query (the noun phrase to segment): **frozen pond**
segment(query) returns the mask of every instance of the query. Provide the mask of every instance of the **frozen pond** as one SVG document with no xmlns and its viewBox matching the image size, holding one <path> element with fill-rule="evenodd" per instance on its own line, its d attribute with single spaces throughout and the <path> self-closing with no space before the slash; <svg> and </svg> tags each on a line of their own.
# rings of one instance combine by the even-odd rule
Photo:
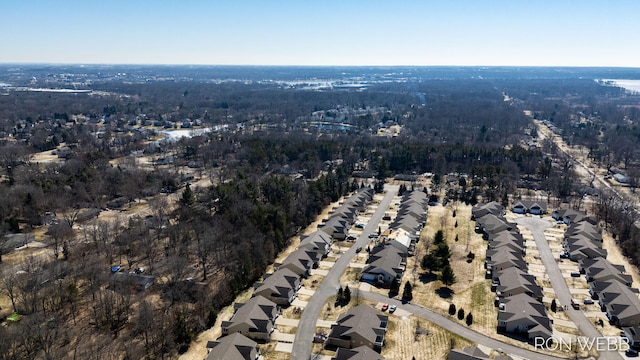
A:
<svg viewBox="0 0 640 360">
<path fill-rule="evenodd" d="M 616 86 L 621 87 L 629 91 L 636 92 L 640 92 L 640 80 L 620 79 L 602 79 L 602 82 L 611 83 L 611 84 Z"/>
</svg>

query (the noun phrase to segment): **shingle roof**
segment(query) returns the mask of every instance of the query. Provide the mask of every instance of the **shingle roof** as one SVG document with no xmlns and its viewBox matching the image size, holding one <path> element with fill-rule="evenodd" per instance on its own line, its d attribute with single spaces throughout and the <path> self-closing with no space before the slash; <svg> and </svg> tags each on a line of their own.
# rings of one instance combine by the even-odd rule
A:
<svg viewBox="0 0 640 360">
<path fill-rule="evenodd" d="M 230 328 L 242 323 L 247 324 L 257 332 L 265 333 L 269 333 L 273 327 L 273 320 L 279 312 L 277 305 L 263 296 L 258 295 L 250 299 L 245 304 L 237 304 L 240 306 L 230 320 L 222 323 L 222 329 Z"/>
<path fill-rule="evenodd" d="M 372 349 L 366 346 L 362 346 L 352 349 L 338 348 L 336 355 L 331 360 L 385 360 L 385 358 L 381 355 Z"/>
<path fill-rule="evenodd" d="M 208 346 L 211 350 L 205 360 L 253 360 L 257 357 L 256 342 L 239 333 L 235 333 L 230 335 L 220 338 L 213 342 L 209 342 Z"/>
<path fill-rule="evenodd" d="M 339 316 L 335 325 L 332 326 L 329 338 L 342 338 L 347 336 L 351 336 L 356 333 L 361 337 L 368 340 L 372 343 L 376 343 L 377 336 L 385 336 L 388 320 L 388 316 L 380 314 L 369 305 L 359 305 L 350 309 L 347 313 Z"/>
</svg>

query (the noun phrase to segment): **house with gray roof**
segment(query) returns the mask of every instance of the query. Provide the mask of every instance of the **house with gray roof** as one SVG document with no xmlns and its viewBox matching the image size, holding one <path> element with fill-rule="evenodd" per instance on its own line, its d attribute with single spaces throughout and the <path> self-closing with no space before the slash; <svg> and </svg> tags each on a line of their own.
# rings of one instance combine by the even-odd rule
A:
<svg viewBox="0 0 640 360">
<path fill-rule="evenodd" d="M 598 289 L 598 302 L 612 324 L 621 327 L 635 326 L 640 324 L 640 300 L 638 297 L 638 291 L 616 281 L 608 281 L 604 285 L 596 286 Z M 603 284 L 597 282 L 595 284 Z"/>
<path fill-rule="evenodd" d="M 280 307 L 273 302 L 262 296 L 258 295 L 251 298 L 245 303 L 238 303 L 234 305 L 235 313 L 229 321 L 222 321 L 222 334 L 227 335 L 235 333 L 240 333 L 254 340 L 269 341 L 274 328 L 275 321 L 280 313 Z"/>
<path fill-rule="evenodd" d="M 386 360 L 383 356 L 369 347 L 364 345 L 353 349 L 342 348 L 338 348 L 336 355 L 331 360 Z"/>
<path fill-rule="evenodd" d="M 239 333 L 234 333 L 220 338 L 215 341 L 210 341 L 207 343 L 208 355 L 205 360 L 258 360 L 260 355 L 256 342 Z"/>
<path fill-rule="evenodd" d="M 525 294 L 542 303 L 543 295 L 542 290 L 535 281 L 535 277 L 518 268 L 514 267 L 502 270 L 497 274 L 495 284 L 496 294 L 500 300 L 503 298 L 521 294 Z"/>
<path fill-rule="evenodd" d="M 446 359 L 449 360 L 487 360 L 491 358 L 476 346 L 467 346 L 461 350 L 457 349 L 451 349 Z"/>
<path fill-rule="evenodd" d="M 569 255 L 569 259 L 573 261 L 579 261 L 586 258 L 592 259 L 600 257 L 606 258 L 607 254 L 606 250 L 602 248 L 600 243 L 597 243 L 588 238 L 581 235 L 574 235 L 563 240 L 563 248 Z"/>
<path fill-rule="evenodd" d="M 305 277 L 309 275 L 311 269 L 317 268 L 319 263 L 320 259 L 317 252 L 311 250 L 301 249 L 296 249 L 288 255 L 282 263 L 276 263 L 274 266 L 276 269 L 287 268 L 291 270 L 299 276 L 301 277 Z"/>
<path fill-rule="evenodd" d="M 300 277 L 288 268 L 284 268 L 276 271 L 272 274 L 266 274 L 263 282 L 254 284 L 254 296 L 260 295 L 270 300 L 280 306 L 289 306 L 297 296 L 297 292 L 301 288 Z"/>
<path fill-rule="evenodd" d="M 508 222 L 503 218 L 492 214 L 488 214 L 483 216 L 476 219 L 476 226 L 477 230 L 483 233 L 483 237 L 487 239 L 493 235 L 503 231 L 509 231 L 517 229 L 516 225 Z"/>
<path fill-rule="evenodd" d="M 387 245 L 381 245 L 373 248 L 370 253 L 366 265 L 361 274 L 361 280 L 385 287 L 389 287 L 392 283 L 394 279 L 400 281 L 406 266 L 406 253 L 393 246 Z"/>
<path fill-rule="evenodd" d="M 600 228 L 596 225 L 590 223 L 586 221 L 582 221 L 575 223 L 573 223 L 566 228 L 564 238 L 579 236 L 585 237 L 597 243 L 602 243 L 602 236 Z"/>
<path fill-rule="evenodd" d="M 558 221 L 561 221 L 568 225 L 584 220 L 587 215 L 582 212 L 577 211 L 570 209 L 558 209 L 552 212 L 552 218 Z"/>
<path fill-rule="evenodd" d="M 326 257 L 330 252 L 333 241 L 331 236 L 325 232 L 318 230 L 303 238 L 298 246 L 298 249 L 308 250 L 317 252 L 321 258 Z"/>
<path fill-rule="evenodd" d="M 366 346 L 378 351 L 384 344 L 384 340 L 388 325 L 388 316 L 378 313 L 375 309 L 368 305 L 359 305 L 350 309 L 347 313 L 339 316 L 335 324 L 332 325 L 327 339 L 325 345 L 352 349 L 362 346 Z"/>
<path fill-rule="evenodd" d="M 471 220 L 475 220 L 488 214 L 492 214 L 496 216 L 504 216 L 505 212 L 504 206 L 497 202 L 493 201 L 493 202 L 479 204 L 475 205 L 472 209 L 472 216 Z"/>
<path fill-rule="evenodd" d="M 512 206 L 512 212 L 520 214 L 524 214 L 529 213 L 535 215 L 541 215 L 546 213 L 547 209 L 545 204 L 541 202 L 532 201 L 528 200 L 516 200 Z"/>
<path fill-rule="evenodd" d="M 504 246 L 510 248 L 515 251 L 522 252 L 523 256 L 525 253 L 525 241 L 521 234 L 517 233 L 513 231 L 502 231 L 491 236 L 488 241 L 487 248 L 489 250 L 497 249 Z"/>
<path fill-rule="evenodd" d="M 338 240 L 342 240 L 346 239 L 350 226 L 348 221 L 338 216 L 332 217 L 319 227 L 319 231 L 320 230 L 330 235 L 334 239 Z"/>
<path fill-rule="evenodd" d="M 622 329 L 626 338 L 629 339 L 629 345 L 636 349 L 640 347 L 640 325 L 635 325 L 637 326 L 627 327 L 623 327 Z"/>
<path fill-rule="evenodd" d="M 553 332 L 550 319 L 548 317 L 545 306 L 541 303 L 527 295 L 523 293 L 506 298 L 499 304 L 498 321 L 498 330 L 510 333 L 523 334 L 530 340 L 539 337 L 546 339 L 550 338 Z"/>
<path fill-rule="evenodd" d="M 600 257 L 600 258 L 589 259 L 587 258 L 583 259 L 579 262 L 580 268 L 580 272 L 585 274 L 587 282 L 596 281 L 604 282 L 602 281 L 616 280 L 627 286 L 631 286 L 633 280 L 630 274 L 625 274 L 625 269 L 623 265 L 616 265 L 605 259 Z"/>
<path fill-rule="evenodd" d="M 523 257 L 522 253 L 511 249 L 508 246 L 486 251 L 486 261 L 485 266 L 489 275 L 490 274 L 512 267 L 516 267 L 523 270 L 528 269 L 528 266 Z"/>
</svg>

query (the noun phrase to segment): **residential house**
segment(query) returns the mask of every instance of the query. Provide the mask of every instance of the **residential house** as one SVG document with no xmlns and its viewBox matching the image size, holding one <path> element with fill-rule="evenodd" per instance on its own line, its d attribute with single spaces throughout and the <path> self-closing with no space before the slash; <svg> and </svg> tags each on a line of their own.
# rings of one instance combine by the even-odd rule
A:
<svg viewBox="0 0 640 360">
<path fill-rule="evenodd" d="M 273 302 L 262 296 L 258 295 L 251 298 L 245 303 L 238 303 L 234 305 L 235 313 L 229 321 L 222 321 L 222 334 L 227 335 L 235 333 L 240 333 L 254 340 L 269 341 L 274 328 L 275 321 L 280 313 L 280 307 Z"/>
<path fill-rule="evenodd" d="M 338 240 L 342 240 L 346 239 L 350 226 L 348 221 L 338 216 L 331 217 L 331 218 L 319 227 L 319 231 L 320 230 L 330 235 L 334 239 Z"/>
<path fill-rule="evenodd" d="M 260 355 L 256 342 L 239 333 L 234 333 L 220 338 L 215 341 L 211 341 L 207 343 L 208 355 L 205 360 L 258 360 Z"/>
<path fill-rule="evenodd" d="M 385 245 L 381 245 L 373 248 L 370 252 L 366 267 L 362 270 L 361 277 L 361 281 L 368 281 L 384 287 L 389 287 L 392 283 L 394 279 L 400 281 L 406 266 L 406 253 L 393 246 Z"/>
<path fill-rule="evenodd" d="M 594 288 L 597 289 L 598 301 L 601 307 L 606 314 L 611 323 L 620 327 L 626 327 L 640 325 L 640 300 L 638 297 L 638 291 L 616 281 L 609 281 L 604 283 L 596 282 Z"/>
<path fill-rule="evenodd" d="M 336 355 L 331 360 L 386 360 L 383 356 L 369 347 L 364 345 L 353 349 L 342 348 L 338 348 Z"/>
<path fill-rule="evenodd" d="M 483 216 L 476 219 L 476 226 L 477 230 L 483 233 L 483 237 L 487 239 L 493 235 L 503 231 L 509 231 L 517 229 L 515 225 L 508 222 L 503 218 L 492 214 L 488 214 Z"/>
<path fill-rule="evenodd" d="M 323 231 L 318 230 L 303 238 L 298 246 L 298 249 L 302 249 L 315 251 L 319 254 L 320 258 L 326 257 L 330 252 L 333 241 L 331 236 Z"/>
<path fill-rule="evenodd" d="M 276 270 L 273 274 L 266 274 L 262 283 L 258 283 L 254 285 L 255 290 L 253 296 L 257 296 L 260 295 L 270 300 L 280 306 L 289 306 L 297 296 L 297 293 L 301 286 L 300 277 L 291 270 L 287 268 Z"/>
<path fill-rule="evenodd" d="M 467 346 L 461 350 L 455 349 L 451 349 L 446 359 L 449 360 L 487 360 L 491 358 L 476 346 Z"/>
<path fill-rule="evenodd" d="M 350 309 L 347 313 L 339 316 L 335 324 L 332 325 L 327 339 L 325 345 L 352 349 L 362 346 L 367 346 L 375 350 L 379 350 L 384 344 L 384 339 L 388 325 L 388 316 L 378 313 L 375 309 L 368 305 L 359 305 Z"/>
<path fill-rule="evenodd" d="M 629 343 L 630 346 L 636 349 L 640 348 L 640 325 L 636 325 L 638 326 L 628 327 L 623 327 L 622 329 L 624 333 L 624 336 L 628 339 Z"/>
<path fill-rule="evenodd" d="M 512 210 L 514 213 L 523 214 L 529 213 L 535 215 L 541 215 L 546 213 L 547 209 L 545 204 L 540 202 L 525 200 L 518 200 L 513 203 Z"/>
<path fill-rule="evenodd" d="M 574 236 L 582 236 L 587 238 L 597 243 L 602 243 L 602 236 L 600 228 L 596 225 L 595 225 L 583 220 L 579 222 L 573 223 L 566 228 L 564 237 L 566 238 Z"/>
<path fill-rule="evenodd" d="M 490 237 L 487 245 L 487 249 L 490 250 L 497 249 L 504 246 L 513 249 L 511 250 L 522 252 L 520 253 L 525 254 L 525 241 L 521 234 L 511 231 L 502 231 L 494 234 Z"/>
<path fill-rule="evenodd" d="M 403 215 L 405 216 L 400 216 L 395 219 L 389 226 L 390 229 L 403 229 L 412 234 L 417 234 L 422 228 L 425 223 L 419 221 L 414 217 L 407 215 Z"/>
<path fill-rule="evenodd" d="M 487 270 L 488 275 L 512 267 L 516 267 L 523 270 L 527 270 L 528 266 L 523 257 L 522 252 L 512 250 L 508 246 L 486 251 L 486 262 L 485 266 Z"/>
<path fill-rule="evenodd" d="M 475 205 L 472 209 L 472 215 L 471 220 L 475 220 L 488 214 L 492 214 L 496 216 L 502 216 L 505 214 L 505 210 L 503 206 L 497 202 L 493 201 L 488 203 L 479 204 Z"/>
<path fill-rule="evenodd" d="M 286 268 L 290 269 L 300 277 L 305 277 L 309 275 L 311 269 L 317 268 L 320 259 L 317 252 L 312 250 L 300 249 L 296 249 L 288 255 L 286 259 L 281 263 L 276 263 L 274 267 L 277 269 Z"/>
<path fill-rule="evenodd" d="M 581 260 L 579 263 L 580 267 L 580 272 L 584 273 L 588 282 L 595 281 L 604 282 L 602 281 L 616 280 L 627 286 L 631 286 L 633 280 L 631 275 L 625 274 L 625 269 L 623 265 L 616 265 L 603 258 L 590 259 L 586 258 Z"/>
<path fill-rule="evenodd" d="M 389 232 L 386 237 L 386 240 L 388 244 L 395 247 L 399 250 L 411 256 L 413 255 L 415 248 L 416 236 L 410 233 L 403 229 L 397 229 Z"/>
<path fill-rule="evenodd" d="M 568 225 L 584 220 L 587 215 L 582 212 L 577 211 L 570 209 L 558 209 L 552 212 L 552 218 L 558 221 L 561 221 Z"/>
<path fill-rule="evenodd" d="M 597 243 L 582 235 L 577 235 L 563 239 L 563 249 L 569 254 L 569 259 L 573 261 L 579 261 L 586 258 L 592 259 L 600 257 L 606 258 L 607 254 L 607 251 L 601 247 L 601 244 Z"/>
<path fill-rule="evenodd" d="M 545 306 L 540 302 L 523 293 L 506 298 L 499 304 L 498 323 L 498 330 L 510 333 L 522 334 L 527 336 L 529 341 L 537 337 L 547 339 L 551 337 L 553 332 L 550 320 L 547 315 Z"/>
<path fill-rule="evenodd" d="M 500 299 L 501 302 L 503 298 L 521 294 L 525 294 L 542 303 L 543 295 L 542 290 L 535 281 L 535 277 L 518 268 L 513 267 L 502 270 L 497 274 L 495 284 L 496 294 Z"/>
</svg>

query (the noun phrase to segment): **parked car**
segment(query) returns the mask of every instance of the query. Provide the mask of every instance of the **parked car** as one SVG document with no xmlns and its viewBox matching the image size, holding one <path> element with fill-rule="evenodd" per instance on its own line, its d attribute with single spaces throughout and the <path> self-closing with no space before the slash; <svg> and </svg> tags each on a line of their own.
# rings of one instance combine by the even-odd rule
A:
<svg viewBox="0 0 640 360">
<path fill-rule="evenodd" d="M 578 301 L 574 300 L 576 299 L 571 299 L 571 305 L 574 309 L 579 310 L 580 307 Z"/>
<path fill-rule="evenodd" d="M 357 223 L 355 226 L 356 228 L 363 229 L 365 226 L 365 224 L 361 223 Z"/>
<path fill-rule="evenodd" d="M 393 313 L 395 312 L 397 308 L 396 305 L 391 305 L 389 308 L 389 313 Z"/>
<path fill-rule="evenodd" d="M 355 241 L 356 240 L 356 236 L 352 235 L 349 235 L 347 238 L 347 240 L 351 241 Z"/>
<path fill-rule="evenodd" d="M 575 271 L 570 273 L 571 277 L 580 277 L 580 273 Z"/>
<path fill-rule="evenodd" d="M 372 233 L 371 235 L 370 233 L 368 237 L 371 239 L 376 239 L 380 236 L 378 234 Z"/>
<path fill-rule="evenodd" d="M 355 253 L 358 253 L 362 251 L 362 247 L 360 246 L 358 246 L 355 251 L 357 252 Z"/>
<path fill-rule="evenodd" d="M 385 303 L 385 304 L 382 305 L 381 310 L 383 311 L 387 311 L 387 310 L 389 307 L 389 305 Z"/>
<path fill-rule="evenodd" d="M 559 257 L 562 259 L 565 258 L 563 259 L 567 259 L 569 258 L 569 254 L 565 252 L 561 252 Z"/>
<path fill-rule="evenodd" d="M 637 351 L 633 349 L 627 349 L 625 352 L 625 356 L 628 357 L 638 357 L 639 355 L 638 351 Z"/>
<path fill-rule="evenodd" d="M 594 300 L 590 298 L 585 298 L 583 301 L 583 303 L 587 305 L 592 304 L 594 304 Z"/>
<path fill-rule="evenodd" d="M 111 272 L 114 273 L 118 272 L 121 268 L 121 266 L 117 265 L 118 266 L 114 266 L 111 268 Z"/>
</svg>

